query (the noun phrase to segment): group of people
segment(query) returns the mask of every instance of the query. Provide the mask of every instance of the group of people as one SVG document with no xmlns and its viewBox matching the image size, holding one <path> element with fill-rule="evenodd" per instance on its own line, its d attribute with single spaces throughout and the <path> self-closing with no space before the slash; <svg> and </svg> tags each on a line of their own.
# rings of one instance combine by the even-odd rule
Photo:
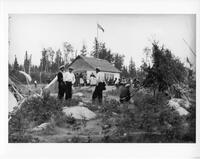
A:
<svg viewBox="0 0 200 159">
<path fill-rule="evenodd" d="M 64 66 L 64 65 L 60 67 L 60 70 L 57 75 L 58 83 L 58 98 L 61 99 L 64 97 L 65 94 L 65 99 L 68 100 L 66 99 L 71 99 L 72 97 L 72 86 L 75 82 L 75 77 L 73 71 L 72 73 L 73 69 L 71 66 L 67 72 L 64 72 L 65 67 Z"/>
<path fill-rule="evenodd" d="M 58 83 L 58 97 L 59 99 L 63 99 L 65 95 L 65 99 L 67 100 L 72 98 L 72 87 L 74 84 L 76 80 L 75 76 L 73 72 L 73 68 L 71 67 L 68 68 L 70 69 L 66 72 L 63 70 L 65 70 L 65 66 L 64 65 L 59 68 L 59 70 L 60 70 L 57 75 Z M 96 76 L 92 75 L 92 78 L 95 77 L 95 84 L 96 86 L 92 96 L 92 100 L 94 103 L 97 97 L 100 104 L 101 102 L 102 104 L 102 93 L 106 88 L 106 86 L 103 73 L 101 72 L 99 67 L 97 68 L 96 69 Z"/>
<path fill-rule="evenodd" d="M 61 99 L 63 99 L 64 95 L 66 100 L 73 98 L 72 97 L 72 87 L 74 84 L 76 80 L 75 76 L 73 72 L 73 68 L 71 67 L 68 68 L 70 69 L 66 72 L 63 70 L 65 69 L 64 65 L 60 67 L 60 70 L 57 75 L 58 83 L 58 98 Z M 131 99 L 131 94 L 130 87 L 133 86 L 135 88 L 139 87 L 139 81 L 136 79 L 129 81 L 125 81 L 125 79 L 117 79 L 119 80 L 115 80 L 115 85 L 119 88 L 120 96 L 120 103 L 127 102 Z M 106 84 L 105 80 L 104 75 L 101 71 L 99 67 L 97 68 L 96 69 L 96 76 L 93 74 L 89 77 L 94 78 L 95 78 L 95 89 L 92 95 L 92 100 L 94 103 L 97 97 L 99 103 L 101 104 L 103 95 L 102 94 L 105 89 L 106 91 Z"/>
<path fill-rule="evenodd" d="M 93 73 L 90 75 L 90 79 L 89 77 L 88 79 L 86 73 L 76 73 L 75 76 L 76 81 L 74 85 L 75 86 L 80 86 L 78 87 L 87 86 L 92 86 L 96 85 L 96 77 Z"/>
</svg>

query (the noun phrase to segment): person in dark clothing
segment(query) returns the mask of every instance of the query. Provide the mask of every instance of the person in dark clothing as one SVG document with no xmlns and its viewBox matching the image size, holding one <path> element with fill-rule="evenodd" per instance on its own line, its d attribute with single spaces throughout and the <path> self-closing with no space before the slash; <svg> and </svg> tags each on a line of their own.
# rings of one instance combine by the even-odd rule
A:
<svg viewBox="0 0 200 159">
<path fill-rule="evenodd" d="M 96 74 L 97 72 L 96 77 L 97 81 L 95 89 L 92 96 L 92 101 L 94 102 L 97 97 L 99 102 L 101 105 L 102 103 L 102 91 L 106 89 L 105 87 L 105 83 L 104 76 L 102 72 L 100 72 L 100 68 L 96 68 Z"/>
<path fill-rule="evenodd" d="M 125 84 L 127 85 L 122 85 L 120 88 L 120 101 L 121 103 L 128 102 L 129 102 L 129 101 L 131 98 L 130 94 L 130 90 L 129 87 L 130 89 L 130 84 Z"/>
<path fill-rule="evenodd" d="M 115 78 L 113 82 L 113 85 L 115 85 L 117 80 L 117 78 Z"/>
<path fill-rule="evenodd" d="M 61 99 L 64 97 L 65 89 L 65 84 L 63 80 L 63 77 L 64 65 L 62 66 L 60 66 L 59 70 L 60 68 L 60 70 L 57 75 L 58 85 L 58 98 Z"/>
</svg>

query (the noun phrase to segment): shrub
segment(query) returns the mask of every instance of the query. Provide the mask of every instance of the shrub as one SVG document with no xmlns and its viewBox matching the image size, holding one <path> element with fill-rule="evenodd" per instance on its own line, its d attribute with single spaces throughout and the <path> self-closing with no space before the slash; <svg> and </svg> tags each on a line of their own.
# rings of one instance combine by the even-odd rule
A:
<svg viewBox="0 0 200 159">
<path fill-rule="evenodd" d="M 104 104 L 100 106 L 100 110 L 99 111 L 103 114 L 107 115 L 111 115 L 113 113 L 120 113 L 120 106 L 119 108 L 120 104 L 118 101 L 117 101 L 113 99 L 109 100 L 106 99 L 104 102 Z"/>
<path fill-rule="evenodd" d="M 187 116 L 186 120 L 189 124 L 189 128 L 188 128 L 189 130 L 187 134 L 186 133 L 184 137 L 183 137 L 185 141 L 196 142 L 196 102 L 194 101 L 195 102 L 191 102 L 191 107 L 187 110 L 191 113 Z"/>
<path fill-rule="evenodd" d="M 69 117 L 71 116 L 67 116 L 63 113 L 58 114 L 60 115 L 54 116 L 55 124 L 55 125 L 60 126 L 65 126 L 67 124 L 75 124 L 76 121 L 75 118 L 71 117 L 73 116 Z"/>
<path fill-rule="evenodd" d="M 193 140 L 194 134 L 188 134 L 188 129 L 185 125 L 186 122 L 186 117 L 182 117 L 174 110 L 167 106 L 167 98 L 163 95 L 159 95 L 157 99 L 154 98 L 153 95 L 145 94 L 138 92 L 134 97 L 134 104 L 135 106 L 133 110 L 129 109 L 129 104 L 125 104 L 121 105 L 115 101 L 107 102 L 104 105 L 100 110 L 105 114 L 103 121 L 104 124 L 109 125 L 113 125 L 117 127 L 117 132 L 106 138 L 106 142 L 113 142 L 114 139 L 117 142 L 132 142 L 130 141 L 139 142 L 192 142 Z M 119 114 L 115 119 L 114 123 L 109 120 L 113 117 L 111 112 L 115 112 Z M 132 132 L 145 132 L 140 134 L 131 136 Z M 194 117 L 191 117 L 192 120 L 195 119 Z M 191 123 L 191 127 L 195 128 L 194 127 Z"/>
<path fill-rule="evenodd" d="M 23 135 L 26 131 L 27 130 L 39 125 L 45 122 L 48 122 L 54 117 L 55 122 L 58 126 L 60 121 L 60 125 L 61 124 L 65 122 L 70 124 L 74 123 L 74 119 L 73 118 L 65 117 L 62 111 L 62 107 L 65 106 L 70 106 L 77 105 L 80 100 L 81 99 L 73 99 L 70 101 L 62 101 L 50 96 L 48 92 L 44 93 L 42 98 L 40 97 L 31 97 L 26 100 L 21 106 L 21 108 L 16 111 L 16 113 L 11 115 L 11 119 L 9 121 L 9 137 L 13 137 L 11 136 L 16 133 L 21 133 L 22 135 L 17 135 L 20 139 Z"/>
<path fill-rule="evenodd" d="M 30 135 L 23 133 L 18 133 L 20 132 L 16 133 L 9 133 L 9 143 L 38 143 L 39 141 L 39 139 L 35 137 L 33 137 Z"/>
</svg>

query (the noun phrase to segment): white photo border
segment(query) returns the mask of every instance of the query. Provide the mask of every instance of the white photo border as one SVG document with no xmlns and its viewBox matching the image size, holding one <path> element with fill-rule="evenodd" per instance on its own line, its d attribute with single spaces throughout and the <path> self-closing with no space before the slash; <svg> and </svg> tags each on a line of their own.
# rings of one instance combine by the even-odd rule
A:
<svg viewBox="0 0 200 159">
<path fill-rule="evenodd" d="M 136 0 L 93 0 L 37 0 L 0 0 L 0 11 L 1 15 L 0 28 L 0 68 L 1 72 L 0 85 L 0 95 L 1 99 L 0 108 L 0 158 L 56 158 L 191 158 L 200 157 L 200 107 L 197 106 L 200 102 L 198 98 L 200 94 L 198 87 L 199 85 L 199 62 L 200 60 L 198 54 L 196 57 L 196 76 L 197 80 L 196 113 L 196 143 L 190 144 L 144 144 L 140 143 L 120 144 L 51 144 L 14 144 L 8 143 L 8 91 L 7 93 L 8 81 L 8 15 L 11 14 L 196 14 L 196 53 L 200 52 L 200 1 L 198 0 Z"/>
</svg>

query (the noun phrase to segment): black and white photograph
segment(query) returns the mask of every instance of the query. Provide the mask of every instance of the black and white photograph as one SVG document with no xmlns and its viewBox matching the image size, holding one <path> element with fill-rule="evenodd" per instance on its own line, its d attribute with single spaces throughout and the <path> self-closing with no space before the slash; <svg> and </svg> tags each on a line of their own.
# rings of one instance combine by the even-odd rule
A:
<svg viewBox="0 0 200 159">
<path fill-rule="evenodd" d="M 8 81 L 9 102 L 8 107 L 8 143 L 14 143 L 196 143 L 196 14 L 190 14 L 9 14 L 8 19 Z"/>
</svg>

